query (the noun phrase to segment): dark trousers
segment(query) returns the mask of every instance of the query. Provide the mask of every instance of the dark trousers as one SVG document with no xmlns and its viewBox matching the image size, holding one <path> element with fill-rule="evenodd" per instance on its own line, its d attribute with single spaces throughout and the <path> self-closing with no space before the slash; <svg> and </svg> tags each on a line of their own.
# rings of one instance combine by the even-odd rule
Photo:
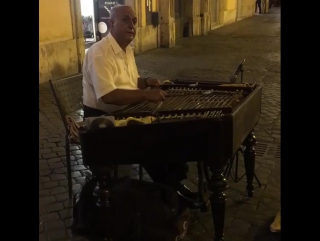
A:
<svg viewBox="0 0 320 241">
<path fill-rule="evenodd" d="M 255 12 L 257 12 L 257 6 L 259 9 L 259 14 L 263 13 L 261 11 L 261 0 L 256 0 Z"/>
<path fill-rule="evenodd" d="M 185 162 L 182 161 L 177 163 L 163 164 L 159 163 L 143 165 L 143 167 L 147 172 L 151 178 L 155 183 L 167 184 L 168 185 L 177 184 L 183 180 L 187 178 L 188 166 Z M 96 117 L 101 116 L 106 114 L 108 114 L 100 110 L 85 106 L 83 106 L 84 116 L 84 118 L 91 117 Z"/>
</svg>

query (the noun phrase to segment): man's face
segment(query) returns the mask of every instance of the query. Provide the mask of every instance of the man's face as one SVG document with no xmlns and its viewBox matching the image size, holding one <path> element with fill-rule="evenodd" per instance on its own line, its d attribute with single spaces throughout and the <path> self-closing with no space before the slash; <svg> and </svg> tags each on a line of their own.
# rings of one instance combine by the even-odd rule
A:
<svg viewBox="0 0 320 241">
<path fill-rule="evenodd" d="M 126 7 L 118 10 L 114 20 L 111 20 L 111 29 L 113 32 L 114 37 L 120 40 L 121 41 L 128 41 L 129 44 L 134 38 L 136 33 L 135 29 L 137 21 L 137 18 L 132 8 L 130 7 Z"/>
</svg>

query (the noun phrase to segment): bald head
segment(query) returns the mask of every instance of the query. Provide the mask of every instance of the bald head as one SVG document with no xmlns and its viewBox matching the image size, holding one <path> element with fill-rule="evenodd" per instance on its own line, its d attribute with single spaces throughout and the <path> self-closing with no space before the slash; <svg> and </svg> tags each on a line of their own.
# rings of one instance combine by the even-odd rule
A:
<svg viewBox="0 0 320 241">
<path fill-rule="evenodd" d="M 137 18 L 134 11 L 131 6 L 125 5 L 119 5 L 114 7 L 113 7 L 110 12 L 110 31 L 113 36 L 121 47 L 124 48 L 134 39 L 135 35 L 135 26 L 137 22 Z"/>
<path fill-rule="evenodd" d="M 122 15 L 124 13 L 129 12 L 133 12 L 131 13 L 135 14 L 134 11 L 131 6 L 125 5 L 117 5 L 113 7 L 112 7 L 110 11 L 110 19 L 113 19 L 120 15 Z"/>
</svg>

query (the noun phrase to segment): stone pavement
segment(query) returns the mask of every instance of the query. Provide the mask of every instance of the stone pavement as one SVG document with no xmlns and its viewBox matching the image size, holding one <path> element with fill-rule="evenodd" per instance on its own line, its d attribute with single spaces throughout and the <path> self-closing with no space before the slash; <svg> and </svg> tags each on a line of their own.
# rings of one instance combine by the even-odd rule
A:
<svg viewBox="0 0 320 241">
<path fill-rule="evenodd" d="M 257 16 L 216 29 L 207 36 L 179 39 L 176 48 L 168 49 L 158 49 L 147 52 L 136 57 L 136 61 L 141 75 L 154 76 L 162 79 L 177 78 L 210 79 L 227 81 L 232 72 L 242 59 L 246 58 L 244 78 L 244 82 L 256 82 L 263 85 L 262 115 L 255 132 L 258 140 L 257 153 L 256 174 L 264 186 L 257 188 L 253 198 L 249 199 L 243 197 L 245 186 L 245 180 L 235 183 L 229 178 L 229 188 L 226 193 L 228 198 L 225 225 L 225 241 L 267 241 L 280 240 L 279 234 L 270 233 L 269 227 L 280 207 L 280 112 L 280 8 L 272 8 L 268 14 Z M 48 85 L 44 84 L 39 87 L 39 232 L 39 240 L 86 240 L 80 237 L 73 238 L 68 228 L 72 220 L 72 202 L 68 200 L 64 140 L 64 129 Z M 211 214 L 195 212 L 192 225 L 185 240 L 204 241 L 210 240 L 213 230 Z M 75 145 L 72 154 L 73 191 L 78 191 L 84 181 L 84 172 L 86 168 L 82 165 L 81 152 Z M 120 174 L 137 177 L 137 165 L 121 167 Z M 187 182 L 191 187 L 195 187 L 196 179 L 196 171 L 195 164 L 191 164 L 189 176 Z M 244 171 L 241 157 L 239 173 Z"/>
</svg>

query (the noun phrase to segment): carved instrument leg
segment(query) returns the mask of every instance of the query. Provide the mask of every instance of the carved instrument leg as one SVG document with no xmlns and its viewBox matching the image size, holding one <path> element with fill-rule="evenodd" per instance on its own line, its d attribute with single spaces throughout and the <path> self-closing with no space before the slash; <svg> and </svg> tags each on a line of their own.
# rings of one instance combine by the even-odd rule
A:
<svg viewBox="0 0 320 241">
<path fill-rule="evenodd" d="M 222 173 L 223 173 L 223 169 L 219 169 L 209 168 L 212 173 L 211 179 L 209 183 L 208 184 L 208 188 L 212 193 L 210 199 L 212 210 L 212 215 L 215 231 L 215 236 L 214 241 L 224 241 L 224 229 L 225 209 L 226 197 L 224 192 L 227 188 L 228 187 L 227 182 Z"/>
<path fill-rule="evenodd" d="M 244 156 L 245 169 L 247 181 L 247 185 L 246 188 L 248 197 L 252 197 L 253 196 L 254 188 L 253 182 L 255 166 L 255 155 L 256 155 L 254 146 L 256 145 L 256 137 L 255 137 L 253 132 L 251 132 L 248 136 L 244 142 L 245 147 Z"/>
<path fill-rule="evenodd" d="M 111 195 L 112 187 L 111 178 L 113 167 L 90 167 L 91 172 L 92 171 L 93 175 L 97 177 L 98 181 L 96 186 L 94 189 L 93 194 L 97 199 L 96 205 L 99 210 L 97 213 L 98 214 L 96 218 L 99 220 L 99 225 L 100 235 L 102 235 L 106 238 L 112 238 L 113 235 L 112 230 L 112 225 L 110 222 L 110 218 L 112 210 L 111 199 Z"/>
</svg>

